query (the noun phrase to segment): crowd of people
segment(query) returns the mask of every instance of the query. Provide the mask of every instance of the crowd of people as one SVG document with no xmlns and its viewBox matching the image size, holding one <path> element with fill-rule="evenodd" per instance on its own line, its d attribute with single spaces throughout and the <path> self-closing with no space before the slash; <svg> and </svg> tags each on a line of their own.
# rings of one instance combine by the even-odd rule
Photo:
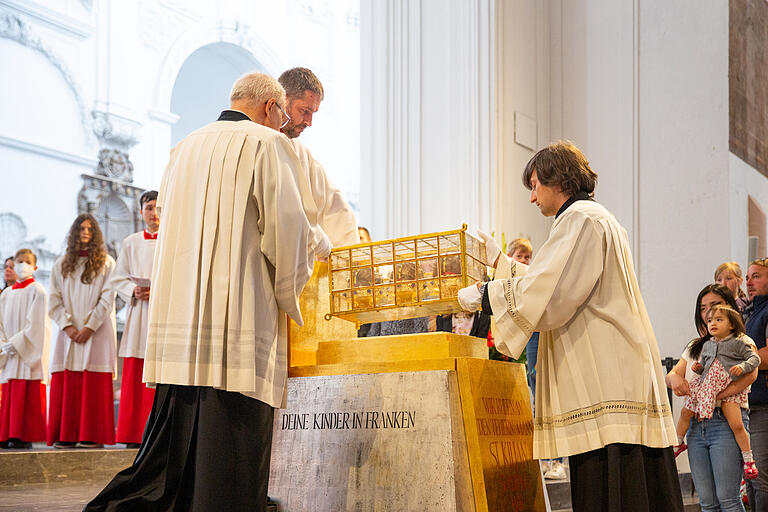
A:
<svg viewBox="0 0 768 512">
<path fill-rule="evenodd" d="M 73 221 L 66 239 L 66 252 L 53 264 L 49 293 L 34 278 L 38 258 L 30 248 L 21 248 L 5 262 L 5 286 L 0 298 L 0 447 L 7 449 L 26 449 L 34 442 L 44 442 L 57 448 L 98 448 L 108 444 L 122 443 L 138 448 L 153 399 L 153 391 L 142 382 L 142 370 L 148 323 L 149 282 L 159 225 L 156 209 L 157 191 L 147 191 L 140 197 L 141 213 L 146 229 L 125 238 L 117 264 L 107 253 L 99 223 L 91 214 L 81 214 Z M 123 365 L 117 425 L 115 430 L 113 377 L 116 373 L 117 345 L 114 303 L 118 293 L 127 304 L 126 320 L 119 352 Z M 59 330 L 55 340 L 50 339 L 52 319 Z"/>
<path fill-rule="evenodd" d="M 756 259 L 749 264 L 746 277 L 746 294 L 742 287 L 744 280 L 740 266 L 734 262 L 725 262 L 716 269 L 713 282 L 700 291 L 695 301 L 694 324 L 698 336 L 684 346 L 680 360 L 666 377 L 667 384 L 677 396 L 686 398 L 677 426 L 676 456 L 687 450 L 692 476 L 703 510 L 742 511 L 741 484 L 744 480 L 751 510 L 768 510 L 768 415 L 768 390 L 764 370 L 768 369 L 768 351 L 766 347 L 768 322 L 768 259 Z"/>
</svg>

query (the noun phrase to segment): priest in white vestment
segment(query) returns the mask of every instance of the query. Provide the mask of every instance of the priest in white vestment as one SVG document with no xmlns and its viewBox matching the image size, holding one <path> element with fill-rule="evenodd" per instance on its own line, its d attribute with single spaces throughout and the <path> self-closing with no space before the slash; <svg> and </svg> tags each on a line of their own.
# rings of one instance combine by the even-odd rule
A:
<svg viewBox="0 0 768 512">
<path fill-rule="evenodd" d="M 152 268 L 160 221 L 156 209 L 157 191 L 150 190 L 143 193 L 139 199 L 141 215 L 146 228 L 123 239 L 115 270 L 112 275 L 112 286 L 118 295 L 126 304 L 125 324 L 117 356 L 123 359 L 116 437 L 116 442 L 125 444 L 129 448 L 138 448 L 154 399 L 154 389 L 143 384 L 143 368 L 149 322 L 149 302 Z"/>
<path fill-rule="evenodd" d="M 33 274 L 37 269 L 37 257 L 31 249 L 24 248 L 17 251 L 15 257 L 15 268 L 19 279 L 0 296 L 0 382 L 2 389 L 0 396 L 0 448 L 31 449 L 31 443 L 44 441 L 46 436 L 46 406 L 45 402 L 50 332 L 50 322 L 47 315 L 47 300 L 45 288 L 36 281 Z"/>
<path fill-rule="evenodd" d="M 299 158 L 304 178 L 309 184 L 311 194 L 317 209 L 316 223 L 326 232 L 334 247 L 357 244 L 361 241 L 357 231 L 357 220 L 351 208 L 342 195 L 340 190 L 336 188 L 326 174 L 322 166 L 298 139 L 305 129 L 312 125 L 313 116 L 318 110 L 324 95 L 323 85 L 312 71 L 306 68 L 297 67 L 285 71 L 278 79 L 286 92 L 288 123 L 280 129 L 290 139 Z"/>
<path fill-rule="evenodd" d="M 322 230 L 312 225 L 305 210 L 314 208 L 311 197 L 302 197 L 298 157 L 288 139 L 277 130 L 284 124 L 285 93 L 277 81 L 266 75 L 255 73 L 240 78 L 232 88 L 231 109 L 223 112 L 219 120 L 190 134 L 173 150 L 161 184 L 157 205 L 164 224 L 155 250 L 150 297 L 150 321 L 143 380 L 156 384 L 155 400 L 137 459 L 132 466 L 119 474 L 84 510 L 252 511 L 265 510 L 274 409 L 285 405 L 287 380 L 287 346 L 285 313 L 302 325 L 298 298 L 312 271 L 315 257 L 327 257 L 332 245 Z"/>
<path fill-rule="evenodd" d="M 627 234 L 611 213 L 592 199 L 597 177 L 580 151 L 570 143 L 560 141 L 539 151 L 528 164 L 522 179 L 531 192 L 531 202 L 538 205 L 543 215 L 556 217 L 548 239 L 528 266 L 507 258 L 490 237 L 485 236 L 488 260 L 497 268 L 496 279 L 486 285 L 468 287 L 460 291 L 460 301 L 467 310 L 480 309 L 495 316 L 497 349 L 517 359 L 534 331 L 540 331 L 538 355 L 533 455 L 539 459 L 569 456 L 573 511 L 683 510 L 672 447 L 676 438 L 657 342 L 635 276 Z"/>
</svg>

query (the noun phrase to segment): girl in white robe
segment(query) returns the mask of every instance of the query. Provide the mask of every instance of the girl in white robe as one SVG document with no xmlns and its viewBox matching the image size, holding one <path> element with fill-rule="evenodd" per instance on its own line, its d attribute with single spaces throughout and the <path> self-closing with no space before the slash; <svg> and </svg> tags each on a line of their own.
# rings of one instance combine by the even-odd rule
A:
<svg viewBox="0 0 768 512">
<path fill-rule="evenodd" d="M 44 441 L 46 432 L 45 407 L 45 382 L 47 375 L 48 346 L 50 334 L 50 325 L 47 315 L 47 299 L 44 287 L 36 282 L 32 274 L 36 269 L 36 255 L 29 249 L 20 249 L 16 254 L 16 267 L 20 278 L 0 296 L 0 377 L 2 388 L 0 406 L 0 448 L 31 448 L 31 442 Z"/>
<path fill-rule="evenodd" d="M 116 337 L 114 307 L 114 291 L 108 284 L 116 262 L 106 253 L 98 223 L 90 214 L 80 214 L 70 228 L 67 253 L 56 261 L 51 271 L 49 316 L 58 324 L 60 331 L 54 344 L 51 366 L 51 387 L 47 443 L 56 447 L 97 447 L 104 444 L 114 444 L 114 415 L 112 382 L 116 364 Z"/>
</svg>

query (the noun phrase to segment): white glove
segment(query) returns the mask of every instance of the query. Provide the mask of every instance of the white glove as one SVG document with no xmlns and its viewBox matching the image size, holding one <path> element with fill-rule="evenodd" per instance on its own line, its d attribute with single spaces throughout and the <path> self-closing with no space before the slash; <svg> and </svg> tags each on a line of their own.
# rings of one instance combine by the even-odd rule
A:
<svg viewBox="0 0 768 512">
<path fill-rule="evenodd" d="M 500 255 L 502 251 L 495 239 L 486 233 L 482 231 L 478 230 L 477 234 L 480 238 L 485 244 L 486 250 L 486 263 L 487 265 L 495 268 L 495 264 Z"/>
<path fill-rule="evenodd" d="M 477 282 L 467 287 L 463 288 L 458 291 L 457 299 L 460 305 L 465 311 L 472 312 L 479 310 L 482 306 L 482 301 L 483 293 L 478 288 Z"/>
<path fill-rule="evenodd" d="M 11 357 L 15 356 L 17 353 L 16 349 L 14 347 L 11 342 L 5 342 L 0 348 L 0 354 L 7 355 L 5 356 Z"/>
<path fill-rule="evenodd" d="M 327 259 L 333 247 L 331 242 L 329 238 L 319 225 L 315 227 L 316 230 L 315 237 L 317 241 L 314 251 L 317 258 L 322 259 Z"/>
</svg>

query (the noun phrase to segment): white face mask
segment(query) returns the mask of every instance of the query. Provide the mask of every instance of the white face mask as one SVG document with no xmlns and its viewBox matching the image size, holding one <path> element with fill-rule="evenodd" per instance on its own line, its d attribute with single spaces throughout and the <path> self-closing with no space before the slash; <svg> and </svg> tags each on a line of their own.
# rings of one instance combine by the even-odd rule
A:
<svg viewBox="0 0 768 512">
<path fill-rule="evenodd" d="M 34 266 L 24 262 L 20 263 L 16 263 L 14 269 L 18 277 L 18 281 L 21 282 L 32 276 L 35 270 Z"/>
</svg>

